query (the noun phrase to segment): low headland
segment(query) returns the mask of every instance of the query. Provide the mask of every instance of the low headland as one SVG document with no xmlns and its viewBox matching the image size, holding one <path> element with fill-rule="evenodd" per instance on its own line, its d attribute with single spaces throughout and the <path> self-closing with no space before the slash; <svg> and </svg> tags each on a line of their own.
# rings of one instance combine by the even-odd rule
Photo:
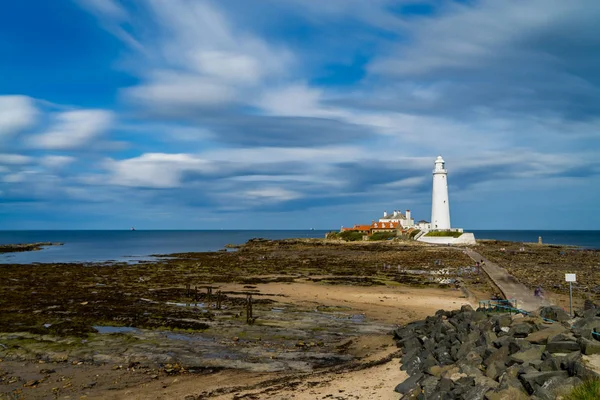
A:
<svg viewBox="0 0 600 400">
<path fill-rule="evenodd" d="M 510 355 L 530 349 L 509 329 L 528 323 L 528 334 L 548 328 L 534 315 L 517 322 L 492 312 L 475 312 L 479 301 L 499 296 L 501 292 L 462 247 L 438 246 L 406 240 L 345 241 L 338 239 L 298 239 L 276 240 L 253 239 L 231 251 L 173 254 L 155 261 L 137 263 L 0 265 L 0 398 L 144 398 L 182 399 L 281 398 L 398 399 L 401 395 L 393 389 L 404 380 L 404 395 L 452 383 L 447 392 L 478 389 L 484 393 L 501 390 L 500 374 L 488 377 L 488 368 L 482 373 L 498 385 L 473 377 L 454 364 L 465 361 L 451 352 L 455 344 L 448 332 L 449 324 L 459 331 L 454 339 L 467 343 L 459 324 L 468 321 L 465 335 L 474 340 L 475 321 L 480 333 L 488 329 L 485 321 L 495 324 L 489 341 L 476 345 L 482 362 L 505 345 L 513 352 L 501 360 L 506 368 L 523 387 L 512 385 L 526 397 L 543 384 L 523 385 L 521 375 L 535 373 L 526 367 L 539 368 L 546 359 L 530 363 L 511 361 Z M 532 291 L 540 285 L 548 301 L 568 310 L 568 285 L 564 281 L 564 273 L 576 273 L 581 277 L 574 290 L 576 310 L 597 302 L 600 295 L 599 252 L 568 247 L 481 240 L 473 249 L 490 261 L 500 264 Z M 424 366 L 407 369 L 416 348 L 422 353 L 424 345 L 442 371 L 431 375 Z M 444 360 L 414 333 L 434 336 L 438 327 L 448 340 L 440 340 L 440 346 L 448 346 L 452 360 Z M 561 341 L 572 341 L 565 327 Z M 452 380 L 449 364 L 460 377 Z M 505 318 L 497 325 L 494 318 Z"/>
<path fill-rule="evenodd" d="M 43 242 L 38 243 L 18 244 L 3 244 L 5 245 L 0 244 L 0 253 L 20 252 L 31 251 L 37 251 L 49 246 L 58 246 L 63 245 L 63 243 Z"/>
</svg>

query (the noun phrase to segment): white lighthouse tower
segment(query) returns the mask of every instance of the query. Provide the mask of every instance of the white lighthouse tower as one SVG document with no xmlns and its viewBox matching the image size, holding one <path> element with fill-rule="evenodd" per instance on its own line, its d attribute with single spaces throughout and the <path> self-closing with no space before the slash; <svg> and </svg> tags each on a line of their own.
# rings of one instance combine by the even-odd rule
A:
<svg viewBox="0 0 600 400">
<path fill-rule="evenodd" d="M 433 171 L 432 207 L 431 224 L 431 230 L 445 230 L 451 228 L 450 221 L 449 202 L 447 178 L 447 171 L 445 168 L 445 163 L 442 157 L 439 155 L 435 161 L 435 167 Z"/>
</svg>

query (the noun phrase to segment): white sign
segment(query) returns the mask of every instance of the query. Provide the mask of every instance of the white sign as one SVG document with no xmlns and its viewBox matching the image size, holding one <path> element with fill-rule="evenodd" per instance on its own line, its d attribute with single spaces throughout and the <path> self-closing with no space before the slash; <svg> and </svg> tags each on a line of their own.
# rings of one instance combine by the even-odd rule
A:
<svg viewBox="0 0 600 400">
<path fill-rule="evenodd" d="M 576 282 L 576 274 L 565 274 L 565 278 L 566 282 Z"/>
</svg>

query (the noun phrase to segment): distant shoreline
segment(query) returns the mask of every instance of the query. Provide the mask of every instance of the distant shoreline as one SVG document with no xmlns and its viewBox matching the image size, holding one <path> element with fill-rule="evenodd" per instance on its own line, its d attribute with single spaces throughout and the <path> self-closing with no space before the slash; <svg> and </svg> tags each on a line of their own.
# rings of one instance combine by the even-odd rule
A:
<svg viewBox="0 0 600 400">
<path fill-rule="evenodd" d="M 50 246 L 62 246 L 64 243 L 42 242 L 32 243 L 8 244 L 0 245 L 0 253 L 22 252 L 31 251 L 36 251 L 41 250 L 45 247 Z"/>
</svg>

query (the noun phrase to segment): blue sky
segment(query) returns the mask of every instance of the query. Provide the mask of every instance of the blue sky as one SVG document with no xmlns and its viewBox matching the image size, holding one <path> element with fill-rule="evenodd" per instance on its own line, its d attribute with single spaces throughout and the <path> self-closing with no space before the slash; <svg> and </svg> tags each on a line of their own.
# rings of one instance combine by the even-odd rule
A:
<svg viewBox="0 0 600 400">
<path fill-rule="evenodd" d="M 449 171 L 452 225 L 473 229 L 599 229 L 600 167 L 600 24 L 600 4 L 595 0 L 482 0 L 478 1 L 310 0 L 76 0 L 68 1 L 23 0 L 3 3 L 0 24 L 0 229 L 219 229 L 333 229 L 378 218 L 384 210 L 411 209 L 416 219 L 430 219 L 432 161 L 442 153 Z"/>
</svg>

